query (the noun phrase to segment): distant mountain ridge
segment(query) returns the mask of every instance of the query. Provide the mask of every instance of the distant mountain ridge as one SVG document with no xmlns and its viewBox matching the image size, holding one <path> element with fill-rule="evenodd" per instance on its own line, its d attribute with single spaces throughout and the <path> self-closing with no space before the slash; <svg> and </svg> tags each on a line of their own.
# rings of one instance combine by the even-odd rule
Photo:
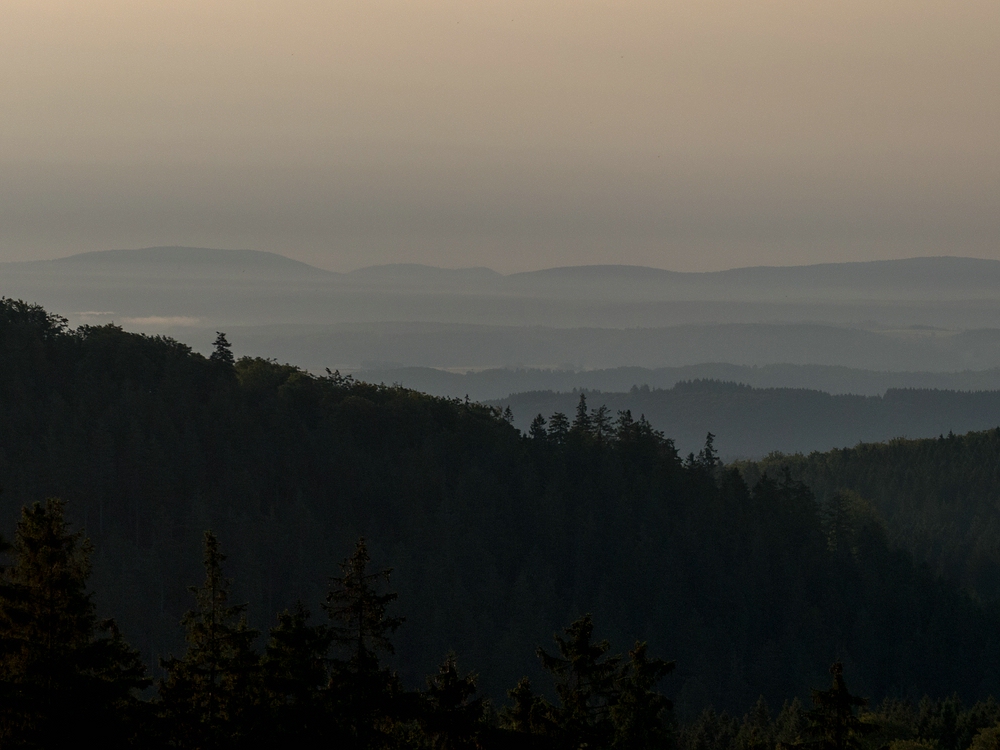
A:
<svg viewBox="0 0 1000 750">
<path fill-rule="evenodd" d="M 541 367 L 584 369 L 630 366 L 664 367 L 716 362 L 751 365 L 778 363 L 839 365 L 865 369 L 954 371 L 1000 367 L 1000 261 L 947 257 L 788 267 L 755 267 L 708 273 L 686 273 L 630 265 L 576 266 L 504 275 L 484 267 L 447 269 L 417 264 L 388 264 L 337 274 L 272 252 L 183 247 L 156 247 L 86 253 L 56 260 L 0 264 L 0 295 L 36 302 L 67 316 L 73 325 L 115 322 L 134 330 L 170 334 L 200 346 L 201 336 L 239 327 L 278 356 L 310 366 Z M 380 329 L 356 335 L 339 327 L 376 324 Z"/>
<path fill-rule="evenodd" d="M 340 275 L 272 252 L 242 249 L 224 249 L 171 246 L 136 249 L 121 249 L 89 252 L 51 260 L 21 262 L 17 264 L 0 264 L 0 269 L 16 270 L 85 272 L 90 273 L 136 272 L 172 273 L 183 276 L 209 273 L 217 275 L 237 277 L 248 272 L 281 275 L 294 274 L 331 277 Z"/>
<path fill-rule="evenodd" d="M 367 266 L 347 273 L 331 272 L 271 251 L 165 246 L 88 252 L 51 260 L 0 263 L 0 272 L 93 269 L 106 272 L 115 268 L 132 271 L 144 266 L 169 271 L 193 273 L 210 269 L 216 272 L 229 271 L 236 275 L 251 270 L 262 272 L 297 272 L 343 282 L 359 280 L 401 282 L 416 287 L 428 282 L 493 283 L 499 291 L 530 291 L 577 285 L 590 292 L 594 284 L 616 288 L 622 285 L 647 293 L 656 287 L 663 293 L 697 292 L 710 295 L 723 291 L 728 294 L 767 291 L 786 286 L 799 291 L 821 289 L 858 292 L 865 290 L 927 292 L 946 290 L 989 292 L 992 297 L 1000 294 L 1000 260 L 944 256 L 871 261 L 780 266 L 750 266 L 710 272 L 680 272 L 660 268 L 620 264 L 566 266 L 506 274 L 485 267 L 445 268 L 424 264 L 402 263 Z"/>
</svg>

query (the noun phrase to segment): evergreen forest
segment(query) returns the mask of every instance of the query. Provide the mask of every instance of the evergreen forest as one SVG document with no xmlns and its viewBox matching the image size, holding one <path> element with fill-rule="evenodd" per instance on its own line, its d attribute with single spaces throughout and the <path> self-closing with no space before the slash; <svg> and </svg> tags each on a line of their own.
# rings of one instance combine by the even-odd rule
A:
<svg viewBox="0 0 1000 750">
<path fill-rule="evenodd" d="M 250 358 L 235 359 L 223 333 L 209 358 L 174 340 L 126 332 L 113 325 L 75 328 L 35 304 L 0 300 L 0 530 L 5 540 L 0 585 L 0 746 L 57 747 L 92 739 L 120 747 L 403 747 L 676 748 L 680 750 L 823 749 L 987 750 L 1000 742 L 1000 624 L 996 569 L 1000 539 L 993 522 L 1000 431 L 873 445 L 809 456 L 772 455 L 762 462 L 722 465 L 710 434 L 699 452 L 680 455 L 673 441 L 642 416 L 580 401 L 571 412 L 539 415 L 524 434 L 497 408 Z"/>
</svg>

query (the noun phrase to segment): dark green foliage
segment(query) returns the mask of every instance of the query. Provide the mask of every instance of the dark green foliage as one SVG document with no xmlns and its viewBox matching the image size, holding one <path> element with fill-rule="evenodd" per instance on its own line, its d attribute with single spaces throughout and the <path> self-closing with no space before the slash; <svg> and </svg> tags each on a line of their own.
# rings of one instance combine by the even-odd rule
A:
<svg viewBox="0 0 1000 750">
<path fill-rule="evenodd" d="M 434 750 L 473 750 L 478 747 L 478 738 L 487 728 L 487 705 L 482 697 L 476 697 L 476 679 L 474 673 L 463 676 L 459 673 L 454 655 L 449 655 L 439 669 L 437 674 L 427 678 L 427 687 L 424 694 L 425 704 L 420 721 L 425 736 Z"/>
<path fill-rule="evenodd" d="M 212 527 L 227 544 L 234 599 L 247 602 L 247 627 L 264 630 L 297 601 L 322 602 L 333 550 L 346 549 L 362 534 L 371 541 L 370 556 L 396 564 L 400 607 L 411 623 L 392 637 L 397 656 L 381 654 L 380 668 L 391 669 L 411 691 L 452 651 L 478 670 L 482 694 L 498 700 L 527 671 L 533 685 L 546 686 L 542 669 L 521 660 L 571 617 L 589 610 L 614 644 L 648 641 L 650 652 L 675 655 L 683 668 L 668 680 L 680 716 L 695 716 L 707 705 L 740 713 L 761 694 L 773 705 L 806 692 L 838 652 L 852 665 L 852 683 L 869 696 L 958 694 L 971 701 L 1000 686 L 1000 628 L 994 615 L 896 550 L 873 514 L 861 513 L 853 530 L 831 548 L 829 528 L 809 489 L 789 477 L 747 481 L 717 465 L 713 443 L 685 463 L 667 438 L 636 411 L 619 414 L 609 428 L 590 410 L 577 430 L 563 415 L 551 415 L 544 436 L 527 440 L 488 407 L 353 381 L 334 373 L 316 377 L 289 365 L 244 357 L 230 370 L 171 340 L 130 334 L 112 326 L 70 329 L 38 308 L 5 301 L 0 324 L 0 450 L 0 521 L 12 526 L 20 507 L 48 494 L 67 497 L 75 521 L 94 540 L 94 589 L 149 665 L 184 648 L 177 622 L 190 605 L 187 585 L 199 579 L 198 550 L 203 530 Z M 960 461 L 973 474 L 991 476 L 986 452 L 976 466 Z M 926 530 L 948 528 L 942 516 Z"/>
<path fill-rule="evenodd" d="M 627 659 L 609 653 L 610 642 L 593 640 L 593 623 L 590 615 L 584 615 L 555 637 L 559 655 L 550 654 L 540 647 L 537 652 L 543 667 L 553 679 L 557 702 L 552 704 L 532 691 L 530 683 L 526 677 L 508 695 L 513 702 L 502 714 L 503 725 L 510 732 L 545 738 L 554 748 L 595 748 L 620 749 L 671 748 L 673 744 L 671 701 L 655 690 L 658 682 L 673 670 L 673 663 L 648 657 L 646 643 L 637 643 Z"/>
<path fill-rule="evenodd" d="M 159 684 L 161 705 L 167 733 L 177 745 L 187 748 L 233 748 L 253 746 L 257 738 L 255 732 L 262 695 L 262 684 L 259 657 L 253 647 L 258 633 L 247 626 L 245 616 L 246 605 L 228 605 L 231 582 L 222 575 L 222 564 L 225 558 L 214 535 L 206 531 L 204 541 L 204 562 L 206 577 L 201 587 L 191 587 L 197 603 L 182 619 L 188 647 L 183 658 L 173 657 L 163 660 L 161 665 L 168 675 Z"/>
<path fill-rule="evenodd" d="M 329 712 L 333 699 L 329 690 L 329 654 L 331 635 L 329 628 L 322 624 L 311 625 L 309 611 L 299 602 L 293 610 L 279 613 L 277 625 L 271 629 L 262 664 L 264 683 L 271 720 L 266 730 L 267 735 L 277 744 L 289 744 L 300 748 L 319 747 L 329 738 L 330 727 Z"/>
<path fill-rule="evenodd" d="M 540 647 L 537 652 L 543 668 L 553 676 L 558 703 L 550 709 L 551 720 L 558 729 L 560 738 L 569 748 L 587 745 L 608 746 L 613 736 L 613 725 L 611 721 L 611 709 L 617 699 L 615 679 L 621 657 L 608 655 L 610 644 L 607 640 L 592 642 L 593 626 L 590 615 L 586 615 L 566 628 L 565 635 L 555 635 L 559 655 L 551 655 Z"/>
<path fill-rule="evenodd" d="M 235 363 L 235 359 L 232 353 L 230 344 L 225 334 L 221 332 L 217 332 L 217 336 L 213 344 L 214 350 L 208 359 L 230 369 Z"/>
<path fill-rule="evenodd" d="M 529 429 L 528 436 L 533 439 L 543 440 L 548 437 L 548 432 L 546 429 L 546 421 L 542 415 L 538 414 L 533 420 Z"/>
<path fill-rule="evenodd" d="M 950 435 L 924 440 L 893 440 L 887 443 L 861 444 L 853 448 L 801 456 L 772 455 L 760 462 L 744 465 L 743 471 L 750 483 L 763 473 L 774 475 L 785 469 L 812 488 L 827 509 L 831 509 L 839 493 L 847 491 L 865 499 L 884 524 L 890 544 L 906 549 L 918 560 L 927 564 L 931 571 L 991 602 L 1000 600 L 1000 524 L 995 511 L 1000 499 L 1000 429 L 958 436 Z M 994 672 L 989 690 L 1000 691 L 1000 663 L 992 656 Z"/>
<path fill-rule="evenodd" d="M 642 750 L 671 747 L 673 738 L 669 713 L 673 708 L 671 700 L 656 691 L 656 685 L 674 669 L 675 663 L 649 657 L 646 643 L 637 643 L 629 653 L 628 661 L 622 663 L 617 679 L 618 694 L 615 703 L 611 706 L 610 717 L 615 730 L 611 747 L 622 750 Z"/>
<path fill-rule="evenodd" d="M 576 414 L 572 426 L 573 431 L 579 433 L 590 433 L 592 426 L 592 420 L 588 410 L 586 397 L 584 393 L 580 393 L 579 400 L 576 410 Z"/>
<path fill-rule="evenodd" d="M 4 568 L 0 577 L 0 747 L 58 747 L 101 740 L 105 746 L 124 747 L 136 738 L 143 712 L 136 693 L 150 683 L 137 653 L 126 644 L 113 621 L 98 622 L 91 596 L 85 589 L 90 571 L 90 548 L 80 532 L 71 532 L 64 518 L 64 504 L 58 499 L 24 509 L 15 534 L 13 566 Z"/>
<path fill-rule="evenodd" d="M 332 687 L 338 699 L 337 711 L 351 747 L 366 748 L 388 747 L 391 743 L 391 728 L 394 720 L 406 719 L 406 700 L 397 674 L 382 664 L 381 657 L 395 653 L 390 637 L 403 623 L 403 618 L 388 615 L 389 606 L 398 598 L 394 592 L 381 593 L 379 589 L 390 580 L 391 569 L 369 572 L 370 559 L 363 537 L 357 544 L 354 554 L 341 564 L 341 576 L 332 579 L 332 586 L 324 606 L 330 618 L 330 640 L 339 657 L 333 660 Z"/>
<path fill-rule="evenodd" d="M 862 722 L 856 712 L 867 705 L 867 700 L 849 693 L 843 675 L 843 664 L 836 662 L 829 668 L 834 682 L 829 690 L 812 690 L 813 709 L 806 713 L 807 724 L 803 732 L 803 739 L 789 747 L 816 750 L 864 750 L 863 738 L 877 729 L 874 725 Z"/>
</svg>

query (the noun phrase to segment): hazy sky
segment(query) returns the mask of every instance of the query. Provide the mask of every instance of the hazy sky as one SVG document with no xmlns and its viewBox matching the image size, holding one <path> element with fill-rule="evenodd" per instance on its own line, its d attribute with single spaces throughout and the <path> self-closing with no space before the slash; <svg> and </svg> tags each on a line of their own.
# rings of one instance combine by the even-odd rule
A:
<svg viewBox="0 0 1000 750">
<path fill-rule="evenodd" d="M 635 263 L 682 270 L 942 254 L 1000 258 L 1000 2 L 993 0 L 694 1 L 276 0 L 3 0 L 0 34 L 0 261 L 53 257 L 89 250 L 175 244 L 272 250 L 335 270 L 400 261 L 452 266 L 485 265 L 504 271 L 583 263 Z"/>
</svg>

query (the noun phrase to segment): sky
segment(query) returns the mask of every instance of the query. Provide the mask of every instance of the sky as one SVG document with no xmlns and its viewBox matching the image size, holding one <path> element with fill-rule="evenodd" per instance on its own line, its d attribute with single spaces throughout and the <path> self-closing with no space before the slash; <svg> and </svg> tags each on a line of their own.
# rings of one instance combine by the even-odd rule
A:
<svg viewBox="0 0 1000 750">
<path fill-rule="evenodd" d="M 691 270 L 940 255 L 1000 258 L 1000 4 L 993 0 L 687 1 L 503 0 L 3 0 L 0 51 L 0 261 L 53 258 L 91 250 L 168 245 L 266 249 L 336 271 L 396 262 L 489 267 L 505 272 L 575 264 L 622 263 Z"/>
</svg>

